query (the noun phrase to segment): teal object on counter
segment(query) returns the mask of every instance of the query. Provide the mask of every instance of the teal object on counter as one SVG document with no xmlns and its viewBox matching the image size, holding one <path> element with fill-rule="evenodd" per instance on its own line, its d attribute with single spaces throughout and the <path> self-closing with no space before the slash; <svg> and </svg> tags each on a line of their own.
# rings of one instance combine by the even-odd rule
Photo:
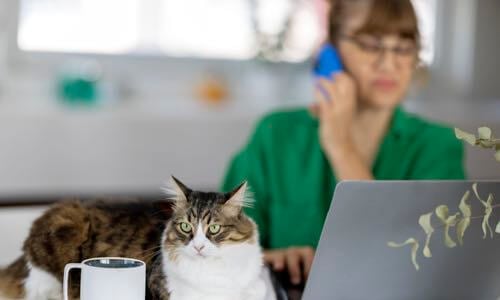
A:
<svg viewBox="0 0 500 300">
<path fill-rule="evenodd" d="M 98 100 L 99 96 L 97 85 L 97 81 L 92 79 L 88 79 L 83 77 L 73 76 L 62 76 L 58 83 L 58 93 L 63 102 L 70 104 L 78 104 L 89 105 L 96 104 Z"/>
</svg>

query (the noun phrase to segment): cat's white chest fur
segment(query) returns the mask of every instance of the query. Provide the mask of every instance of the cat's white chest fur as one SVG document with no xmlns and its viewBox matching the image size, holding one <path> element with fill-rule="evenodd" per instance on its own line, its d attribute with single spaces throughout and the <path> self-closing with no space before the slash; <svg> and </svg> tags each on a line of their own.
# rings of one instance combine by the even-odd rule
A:
<svg viewBox="0 0 500 300">
<path fill-rule="evenodd" d="M 163 269 L 167 277 L 167 288 L 170 294 L 170 300 L 232 300 L 236 299 L 243 300 L 272 300 L 276 299 L 267 270 L 263 267 L 261 250 L 259 246 L 254 244 L 245 243 L 221 247 L 221 255 L 216 258 L 193 257 L 179 252 L 175 260 L 171 260 L 168 252 L 164 252 Z"/>
</svg>

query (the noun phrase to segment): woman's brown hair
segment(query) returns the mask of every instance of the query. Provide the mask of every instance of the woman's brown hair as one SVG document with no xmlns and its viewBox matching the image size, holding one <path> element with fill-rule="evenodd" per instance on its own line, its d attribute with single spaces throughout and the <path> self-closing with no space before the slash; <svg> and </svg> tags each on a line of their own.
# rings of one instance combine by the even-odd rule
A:
<svg viewBox="0 0 500 300">
<path fill-rule="evenodd" d="M 368 5 L 368 14 L 361 27 L 354 32 L 354 35 L 361 34 L 383 35 L 388 34 L 393 34 L 413 40 L 420 47 L 420 36 L 417 17 L 411 0 L 332 0 L 329 21 L 329 39 L 333 44 L 337 43 L 340 36 L 343 32 L 345 24 L 352 15 L 363 6 Z"/>
</svg>

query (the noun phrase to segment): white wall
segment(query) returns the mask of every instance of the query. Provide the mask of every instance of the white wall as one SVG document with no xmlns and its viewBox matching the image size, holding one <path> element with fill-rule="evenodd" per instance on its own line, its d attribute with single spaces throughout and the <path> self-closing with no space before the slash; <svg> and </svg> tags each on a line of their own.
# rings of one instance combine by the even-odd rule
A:
<svg viewBox="0 0 500 300">
<path fill-rule="evenodd" d="M 21 250 L 25 239 L 27 238 L 32 222 L 43 213 L 46 208 L 47 207 L 38 206 L 34 207 L 1 208 L 0 209 L 0 268 L 1 268 L 9 264 L 22 254 Z"/>
<path fill-rule="evenodd" d="M 6 63 L 7 55 L 6 57 L 7 45 L 7 37 L 8 23 L 6 5 L 6 1 L 0 1 L 0 96 L 2 91 L 2 85 L 5 81 L 6 69 Z"/>
<path fill-rule="evenodd" d="M 79 194 L 89 192 L 143 192 L 152 193 L 157 192 L 171 174 L 198 188 L 217 188 L 230 157 L 241 147 L 249 134 L 255 120 L 261 113 L 250 112 L 246 114 L 239 112 L 204 112 L 203 116 L 190 117 L 169 112 L 161 112 L 129 110 L 106 112 L 73 112 L 49 113 L 35 116 L 24 113 L 0 112 L 0 186 L 0 194 L 30 194 L 38 192 L 65 192 Z"/>
<path fill-rule="evenodd" d="M 476 47 L 475 51 L 473 75 L 472 97 L 479 98 L 492 98 L 500 99 L 500 78 L 499 74 L 500 66 L 500 1 L 496 0 L 478 0 L 477 15 L 477 20 L 475 34 Z"/>
</svg>

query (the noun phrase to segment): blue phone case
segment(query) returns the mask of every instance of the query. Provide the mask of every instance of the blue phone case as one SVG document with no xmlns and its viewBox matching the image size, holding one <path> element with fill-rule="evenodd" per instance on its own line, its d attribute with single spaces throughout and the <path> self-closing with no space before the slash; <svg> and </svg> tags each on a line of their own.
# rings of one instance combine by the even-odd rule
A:
<svg viewBox="0 0 500 300">
<path fill-rule="evenodd" d="M 316 81 L 320 78 L 324 78 L 332 81 L 332 76 L 336 73 L 341 72 L 343 69 L 342 63 L 338 52 L 332 44 L 326 43 L 321 49 L 316 59 L 315 64 L 313 69 L 313 73 Z M 324 90 L 321 86 L 317 85 L 319 89 L 320 93 L 322 93 L 325 98 L 330 99 L 328 92 Z"/>
<path fill-rule="evenodd" d="M 338 53 L 334 46 L 328 43 L 321 48 L 321 49 L 316 59 L 313 71 L 314 75 L 316 78 L 320 77 L 324 78 L 331 79 L 333 74 L 337 73 L 343 70 L 342 62 Z"/>
</svg>

